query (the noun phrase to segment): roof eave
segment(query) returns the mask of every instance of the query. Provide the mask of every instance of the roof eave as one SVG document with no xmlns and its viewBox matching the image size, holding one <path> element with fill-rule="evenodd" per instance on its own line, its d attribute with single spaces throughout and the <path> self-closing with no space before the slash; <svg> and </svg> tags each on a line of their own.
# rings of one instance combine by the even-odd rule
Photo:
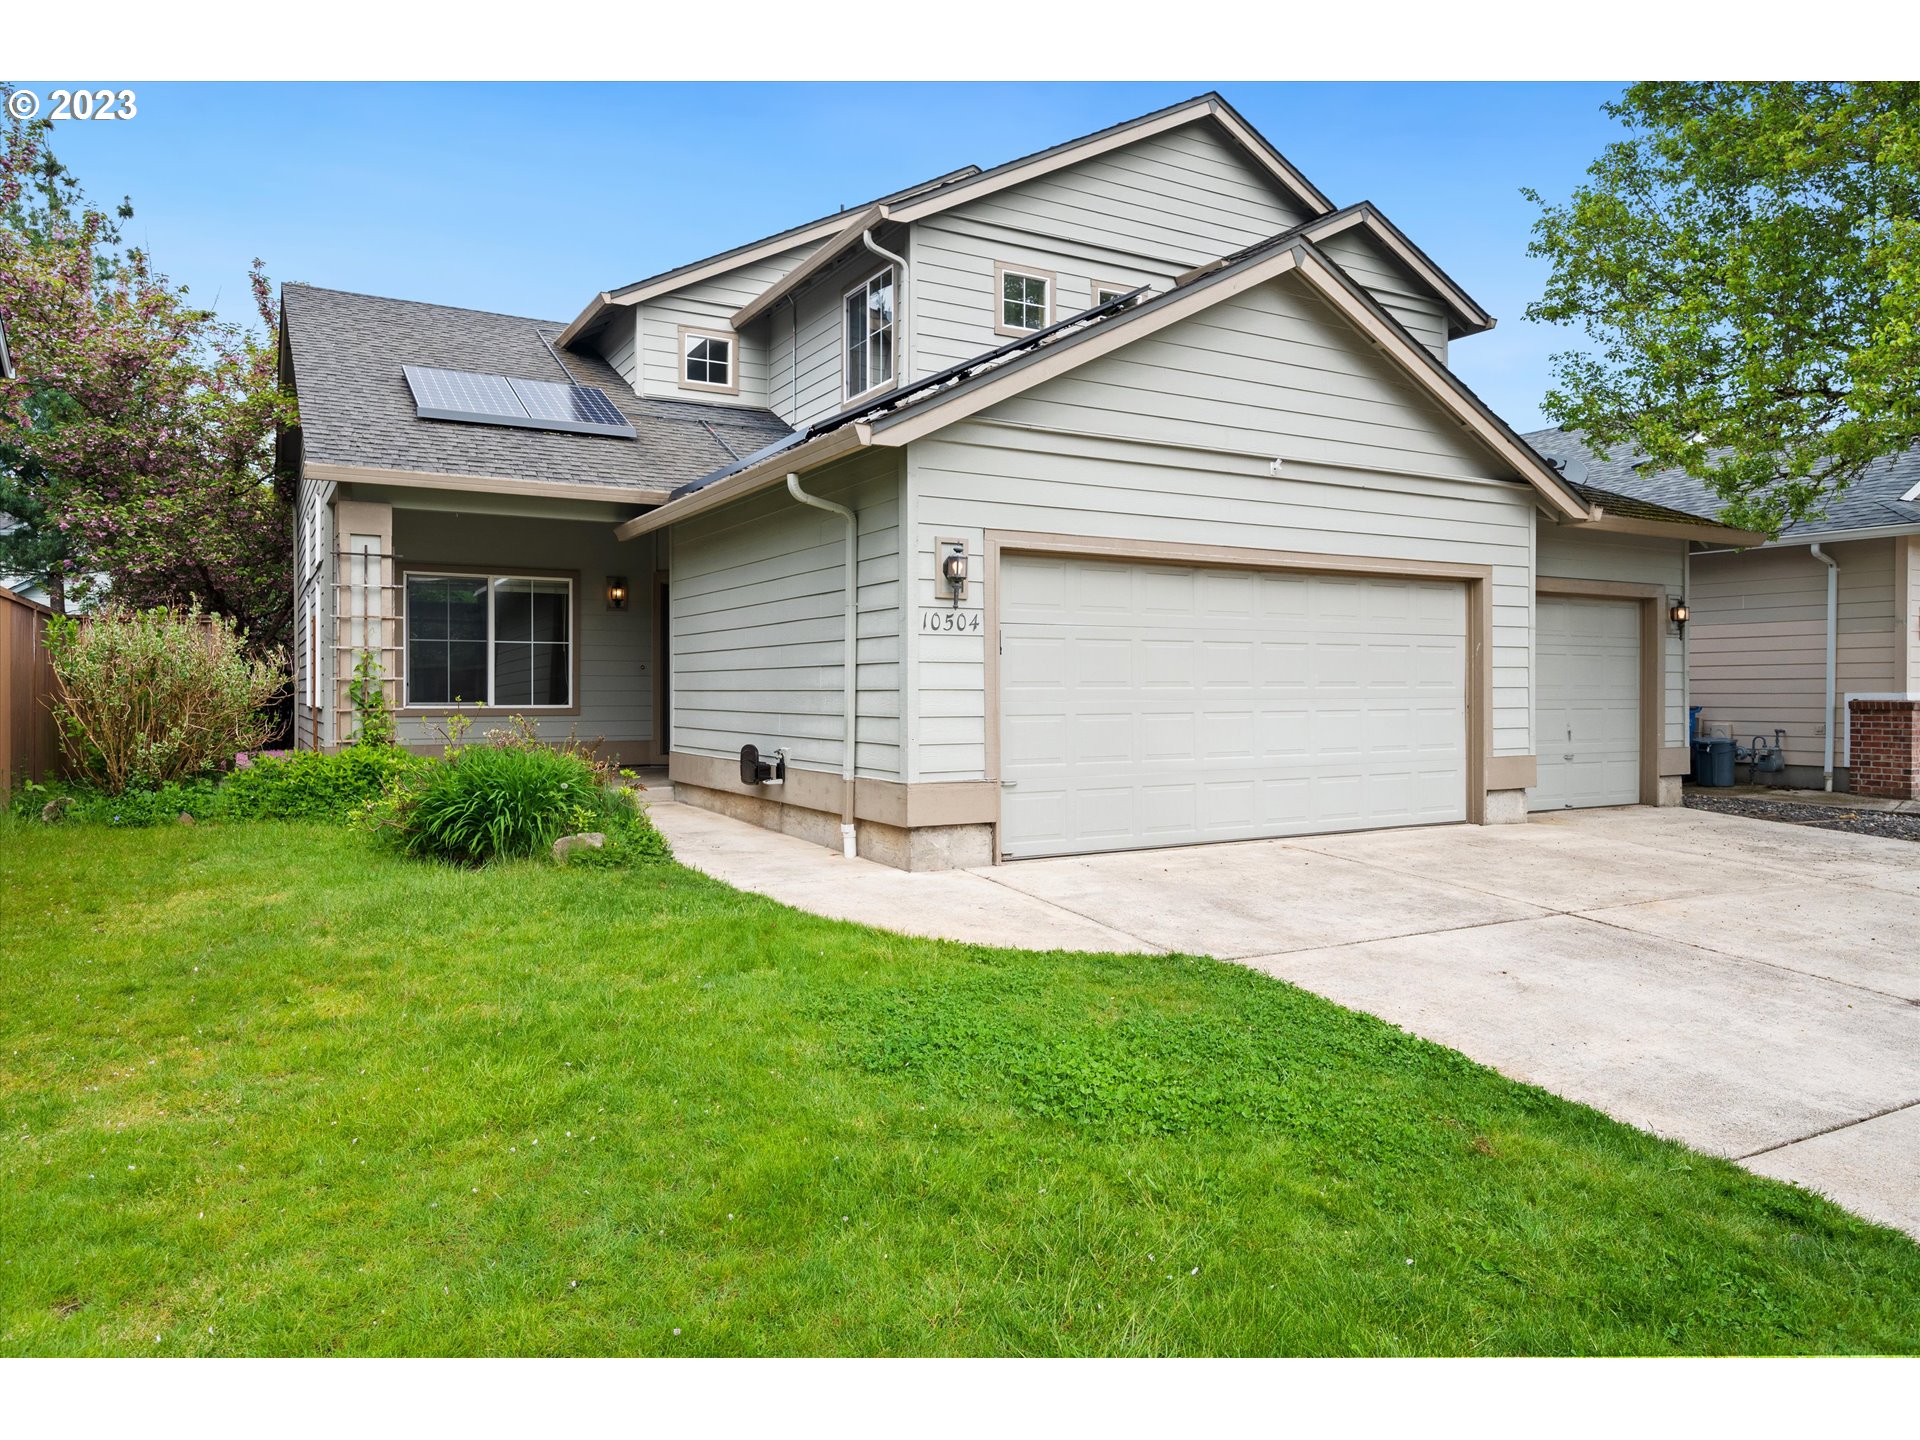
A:
<svg viewBox="0 0 1920 1440">
<path fill-rule="evenodd" d="M 765 460 L 692 491 L 617 526 L 614 533 L 616 540 L 627 541 L 694 517 L 781 482 L 787 474 L 803 474 L 869 445 L 873 439 L 870 427 L 858 421 L 771 456 Z"/>
<path fill-rule="evenodd" d="M 1696 521 L 1671 521 L 1616 515 L 1608 512 L 1603 504 L 1594 504 L 1592 518 L 1580 523 L 1580 528 L 1641 537 L 1692 540 L 1744 548 L 1758 547 L 1768 539 L 1764 534 L 1745 530 L 1704 519 Z"/>
</svg>

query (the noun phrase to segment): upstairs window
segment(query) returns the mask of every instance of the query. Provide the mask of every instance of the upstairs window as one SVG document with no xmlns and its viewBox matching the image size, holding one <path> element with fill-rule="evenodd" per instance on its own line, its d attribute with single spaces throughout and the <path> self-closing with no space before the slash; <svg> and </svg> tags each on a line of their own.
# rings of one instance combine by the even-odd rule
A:
<svg viewBox="0 0 1920 1440">
<path fill-rule="evenodd" d="M 894 280 L 892 268 L 887 268 L 846 293 L 843 304 L 844 323 L 845 395 L 849 399 L 892 382 L 894 374 Z"/>
<path fill-rule="evenodd" d="M 1133 292 L 1137 286 L 1111 282 L 1095 281 L 1092 286 L 1092 307 L 1097 307 L 1119 299 Z"/>
<path fill-rule="evenodd" d="M 737 393 L 738 385 L 735 367 L 735 339 L 728 333 L 697 330 L 682 327 L 680 331 L 681 365 L 680 385 L 685 388 L 732 393 Z"/>
<path fill-rule="evenodd" d="M 1051 322 L 1054 277 L 1048 272 L 1018 269 L 1003 265 L 997 267 L 998 292 L 997 333 L 1012 335 L 1024 334 L 1041 329 Z"/>
</svg>

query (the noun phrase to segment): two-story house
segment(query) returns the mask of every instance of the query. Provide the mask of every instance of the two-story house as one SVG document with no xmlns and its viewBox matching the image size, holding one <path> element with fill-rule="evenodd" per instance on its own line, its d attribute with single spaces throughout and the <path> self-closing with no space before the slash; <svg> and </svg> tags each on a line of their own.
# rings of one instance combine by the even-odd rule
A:
<svg viewBox="0 0 1920 1440">
<path fill-rule="evenodd" d="M 969 168 L 597 296 L 568 324 L 287 286 L 282 348 L 302 427 L 283 438 L 283 469 L 298 484 L 299 743 L 331 747 L 351 738 L 347 684 L 358 656 L 378 654 L 408 742 L 426 745 L 451 711 L 535 719 L 546 734 L 602 738 L 628 761 L 668 764 L 678 798 L 912 869 L 1034 856 L 1388 826 L 1524 821 L 1531 809 L 1675 801 L 1687 765 L 1684 613 L 1690 548 L 1752 541 L 1695 515 L 1586 488 L 1524 442 L 1453 375 L 1447 355 L 1494 320 L 1371 203 L 1337 206 L 1217 95 L 1210 94 L 989 169 Z"/>
</svg>

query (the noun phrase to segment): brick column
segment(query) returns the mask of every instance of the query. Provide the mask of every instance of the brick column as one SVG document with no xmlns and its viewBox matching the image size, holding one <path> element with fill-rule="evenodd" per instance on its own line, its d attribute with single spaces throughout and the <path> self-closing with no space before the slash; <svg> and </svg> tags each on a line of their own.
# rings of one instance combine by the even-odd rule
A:
<svg viewBox="0 0 1920 1440">
<path fill-rule="evenodd" d="M 1849 754 L 1852 792 L 1881 798 L 1920 799 L 1920 700 L 1853 700 L 1849 702 Z"/>
</svg>

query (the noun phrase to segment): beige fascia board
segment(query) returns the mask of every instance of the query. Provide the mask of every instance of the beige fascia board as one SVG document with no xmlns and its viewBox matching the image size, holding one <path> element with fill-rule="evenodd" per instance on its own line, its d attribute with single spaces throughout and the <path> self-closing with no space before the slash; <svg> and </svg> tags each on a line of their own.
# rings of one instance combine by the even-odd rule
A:
<svg viewBox="0 0 1920 1440">
<path fill-rule="evenodd" d="M 603 290 L 559 333 L 555 340 L 556 347 L 566 348 L 612 303 L 610 295 Z"/>
<path fill-rule="evenodd" d="M 802 474 L 871 444 L 871 427 L 857 421 L 743 470 L 616 526 L 614 533 L 616 540 L 630 540 L 696 516 L 783 481 L 789 473 Z"/>
<path fill-rule="evenodd" d="M 822 245 L 806 260 L 731 316 L 730 324 L 736 332 L 770 309 L 789 294 L 795 293 L 807 283 L 829 269 L 838 259 L 842 251 L 868 229 L 888 219 L 888 208 L 883 205 L 874 205 L 861 212 Z"/>
<path fill-rule="evenodd" d="M 1595 504 L 1590 518 L 1580 527 L 1604 533 L 1698 541 L 1747 548 L 1759 546 L 1767 540 L 1764 535 L 1718 524 L 1704 519 L 1696 523 L 1658 520 L 1613 515 L 1606 511 L 1604 505 Z"/>
<path fill-rule="evenodd" d="M 1298 258 L 1293 250 L 1282 251 L 1230 278 L 1166 300 L 1155 309 L 1098 327 L 1082 339 L 1038 352 L 1038 356 L 951 398 L 925 402 L 918 413 L 911 409 L 875 423 L 873 444 L 898 447 L 947 427 L 1037 385 L 1123 347 L 1294 269 Z"/>
<path fill-rule="evenodd" d="M 903 224 L 967 203 L 1201 119 L 1211 118 L 1313 215 L 1326 214 L 1333 208 L 1306 179 L 1255 137 L 1246 125 L 1210 97 L 1203 97 L 1185 105 L 1077 145 L 1072 145 L 1002 171 L 988 171 L 973 181 L 961 182 L 939 195 L 892 207 L 892 219 Z"/>
<path fill-rule="evenodd" d="M 1270 172 L 1277 178 L 1316 214 L 1330 213 L 1334 208 L 1307 179 L 1279 156 L 1235 114 L 1210 97 L 1206 103 L 1211 116 Z"/>
<path fill-rule="evenodd" d="M 686 270 L 620 293 L 601 292 L 557 338 L 555 344 L 564 349 L 605 311 L 616 306 L 629 307 L 811 242 L 829 237 L 842 227 L 841 217 L 836 215 L 832 220 L 797 232 L 774 238 L 741 252 L 698 264 Z"/>
<path fill-rule="evenodd" d="M 1583 523 L 1593 518 L 1594 509 L 1573 493 L 1543 461 L 1461 390 L 1455 377 L 1427 350 L 1384 319 L 1359 296 L 1356 285 L 1306 241 L 1299 246 L 1301 275 L 1328 301 L 1422 385 L 1455 419 L 1498 457 L 1504 460 L 1541 493 L 1550 510 Z"/>
<path fill-rule="evenodd" d="M 1895 538 L 1920 534 L 1920 525 L 1909 523 L 1875 527 L 1862 527 L 1850 530 L 1827 532 L 1796 537 L 1789 533 L 1766 541 L 1756 548 L 1792 548 L 1811 545 Z"/>
<path fill-rule="evenodd" d="M 1311 223 L 1304 229 L 1308 238 L 1317 240 L 1339 234 L 1356 226 L 1363 228 L 1455 310 L 1456 316 L 1466 323 L 1464 328 L 1477 333 L 1495 328 L 1494 318 L 1423 258 L 1407 246 L 1382 218 L 1366 207 L 1356 209 L 1323 223 Z"/>
<path fill-rule="evenodd" d="M 664 489 L 552 482 L 501 477 L 413 471 L 393 468 L 307 461 L 301 469 L 306 478 L 338 484 L 374 484 L 394 487 L 595 501 L 606 503 L 651 506 L 663 503 L 670 492 Z"/>
</svg>

